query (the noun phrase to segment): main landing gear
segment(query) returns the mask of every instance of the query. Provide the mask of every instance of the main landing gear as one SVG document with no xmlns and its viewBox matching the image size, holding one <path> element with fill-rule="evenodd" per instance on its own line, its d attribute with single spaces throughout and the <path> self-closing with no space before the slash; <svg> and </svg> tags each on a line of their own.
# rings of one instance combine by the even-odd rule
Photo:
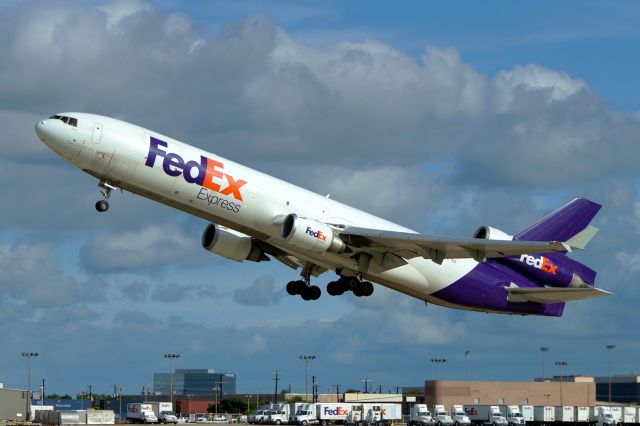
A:
<svg viewBox="0 0 640 426">
<path fill-rule="evenodd" d="M 327 293 L 332 296 L 336 296 L 341 295 L 347 291 L 352 291 L 355 296 L 360 297 L 373 295 L 374 287 L 372 283 L 367 281 L 363 281 L 359 273 L 358 276 L 342 277 L 335 281 L 327 283 Z M 288 295 L 299 295 L 306 301 L 319 299 L 321 295 L 321 291 L 319 287 L 314 285 L 310 285 L 309 278 L 300 280 L 292 281 L 287 284 L 286 288 Z"/>
<path fill-rule="evenodd" d="M 103 196 L 103 199 L 96 202 L 95 207 L 98 212 L 106 212 L 109 208 L 109 203 L 108 201 L 110 197 L 112 190 L 117 188 L 106 180 L 100 180 L 98 187 L 102 188 L 101 192 Z"/>
<path fill-rule="evenodd" d="M 359 273 L 357 276 L 341 277 L 338 280 L 327 283 L 327 293 L 332 296 L 342 295 L 345 291 L 352 291 L 354 295 L 358 297 L 369 296 L 373 294 L 374 290 L 373 283 L 366 281 L 362 281 L 361 275 Z"/>
<path fill-rule="evenodd" d="M 288 295 L 300 295 L 302 299 L 307 301 L 311 300 L 315 300 L 319 299 L 321 295 L 321 291 L 318 286 L 312 285 L 306 280 L 300 280 L 296 281 L 292 281 L 287 284 L 286 288 Z"/>
</svg>

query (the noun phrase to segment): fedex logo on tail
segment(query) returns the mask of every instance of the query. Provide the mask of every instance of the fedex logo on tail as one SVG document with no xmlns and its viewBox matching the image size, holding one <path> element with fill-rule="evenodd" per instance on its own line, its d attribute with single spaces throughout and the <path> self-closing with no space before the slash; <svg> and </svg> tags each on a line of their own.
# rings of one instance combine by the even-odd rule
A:
<svg viewBox="0 0 640 426">
<path fill-rule="evenodd" d="M 165 151 L 161 148 L 168 148 L 168 143 L 150 136 L 149 150 L 145 165 L 151 168 L 155 167 L 156 158 L 159 157 L 163 158 L 162 167 L 165 173 L 170 176 L 176 177 L 182 175 L 186 182 L 196 184 L 222 195 L 230 196 L 239 201 L 243 201 L 241 189 L 248 181 L 240 179 L 236 179 L 231 175 L 224 172 L 224 163 L 211 159 L 201 155 L 199 162 L 191 160 L 187 162 L 178 154 Z"/>
<path fill-rule="evenodd" d="M 547 257 L 541 256 L 538 258 L 526 254 L 522 254 L 519 260 L 535 268 L 551 274 L 553 275 L 557 275 L 557 270 L 558 266 L 553 264 Z"/>
<path fill-rule="evenodd" d="M 311 227 L 307 226 L 305 233 L 309 235 L 322 241 L 326 241 L 327 239 L 327 235 L 322 232 L 321 230 L 315 231 L 313 231 Z"/>
</svg>

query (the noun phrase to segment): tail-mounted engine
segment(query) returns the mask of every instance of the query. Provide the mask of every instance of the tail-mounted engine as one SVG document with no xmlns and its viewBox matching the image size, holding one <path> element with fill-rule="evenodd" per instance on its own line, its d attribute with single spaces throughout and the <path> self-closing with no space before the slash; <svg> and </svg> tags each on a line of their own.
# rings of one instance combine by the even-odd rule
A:
<svg viewBox="0 0 640 426">
<path fill-rule="evenodd" d="M 496 228 L 488 226 L 481 226 L 473 233 L 473 238 L 481 239 L 494 240 L 513 240 L 513 236 L 506 233 Z"/>
<path fill-rule="evenodd" d="M 257 262 L 270 260 L 259 247 L 255 246 L 251 237 L 231 229 L 212 223 L 206 227 L 202 237 L 202 244 L 203 248 L 210 252 L 229 259 L 240 262 L 247 260 Z"/>
<path fill-rule="evenodd" d="M 281 226 L 281 238 L 293 246 L 317 253 L 327 252 L 338 253 L 345 251 L 346 247 L 345 243 L 337 236 L 329 225 L 315 220 L 299 217 L 295 214 L 289 214 L 284 219 Z"/>
</svg>

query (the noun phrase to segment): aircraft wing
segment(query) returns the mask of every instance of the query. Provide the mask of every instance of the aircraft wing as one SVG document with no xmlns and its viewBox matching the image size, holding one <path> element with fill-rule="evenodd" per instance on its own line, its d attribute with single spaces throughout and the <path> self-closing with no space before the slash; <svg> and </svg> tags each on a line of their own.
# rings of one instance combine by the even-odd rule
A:
<svg viewBox="0 0 640 426">
<path fill-rule="evenodd" d="M 535 254 L 572 251 L 569 244 L 558 242 L 503 240 L 492 240 L 471 238 L 467 239 L 447 237 L 431 236 L 421 234 L 389 231 L 362 228 L 348 227 L 341 232 L 340 236 L 345 243 L 351 246 L 380 253 L 392 253 L 403 258 L 422 257 L 441 264 L 444 259 L 461 258 L 472 258 L 480 262 L 485 258 L 499 257 L 524 254 Z"/>
<path fill-rule="evenodd" d="M 523 288 L 513 287 L 506 289 L 508 293 L 508 300 L 512 302 L 532 302 L 544 304 L 548 304 L 586 299 L 589 298 L 607 296 L 614 294 L 597 288 L 552 288 L 548 287 L 542 288 Z"/>
</svg>

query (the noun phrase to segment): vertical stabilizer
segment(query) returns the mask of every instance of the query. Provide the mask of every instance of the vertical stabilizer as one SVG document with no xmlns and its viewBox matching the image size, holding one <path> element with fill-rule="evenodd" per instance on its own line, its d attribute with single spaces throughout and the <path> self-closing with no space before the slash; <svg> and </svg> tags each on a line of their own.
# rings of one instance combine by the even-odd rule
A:
<svg viewBox="0 0 640 426">
<path fill-rule="evenodd" d="M 513 240 L 534 241 L 556 241 L 563 242 L 567 241 L 585 229 L 601 208 L 601 205 L 589 200 L 585 198 L 577 198 L 552 213 L 551 213 L 530 227 L 515 236 Z"/>
</svg>

